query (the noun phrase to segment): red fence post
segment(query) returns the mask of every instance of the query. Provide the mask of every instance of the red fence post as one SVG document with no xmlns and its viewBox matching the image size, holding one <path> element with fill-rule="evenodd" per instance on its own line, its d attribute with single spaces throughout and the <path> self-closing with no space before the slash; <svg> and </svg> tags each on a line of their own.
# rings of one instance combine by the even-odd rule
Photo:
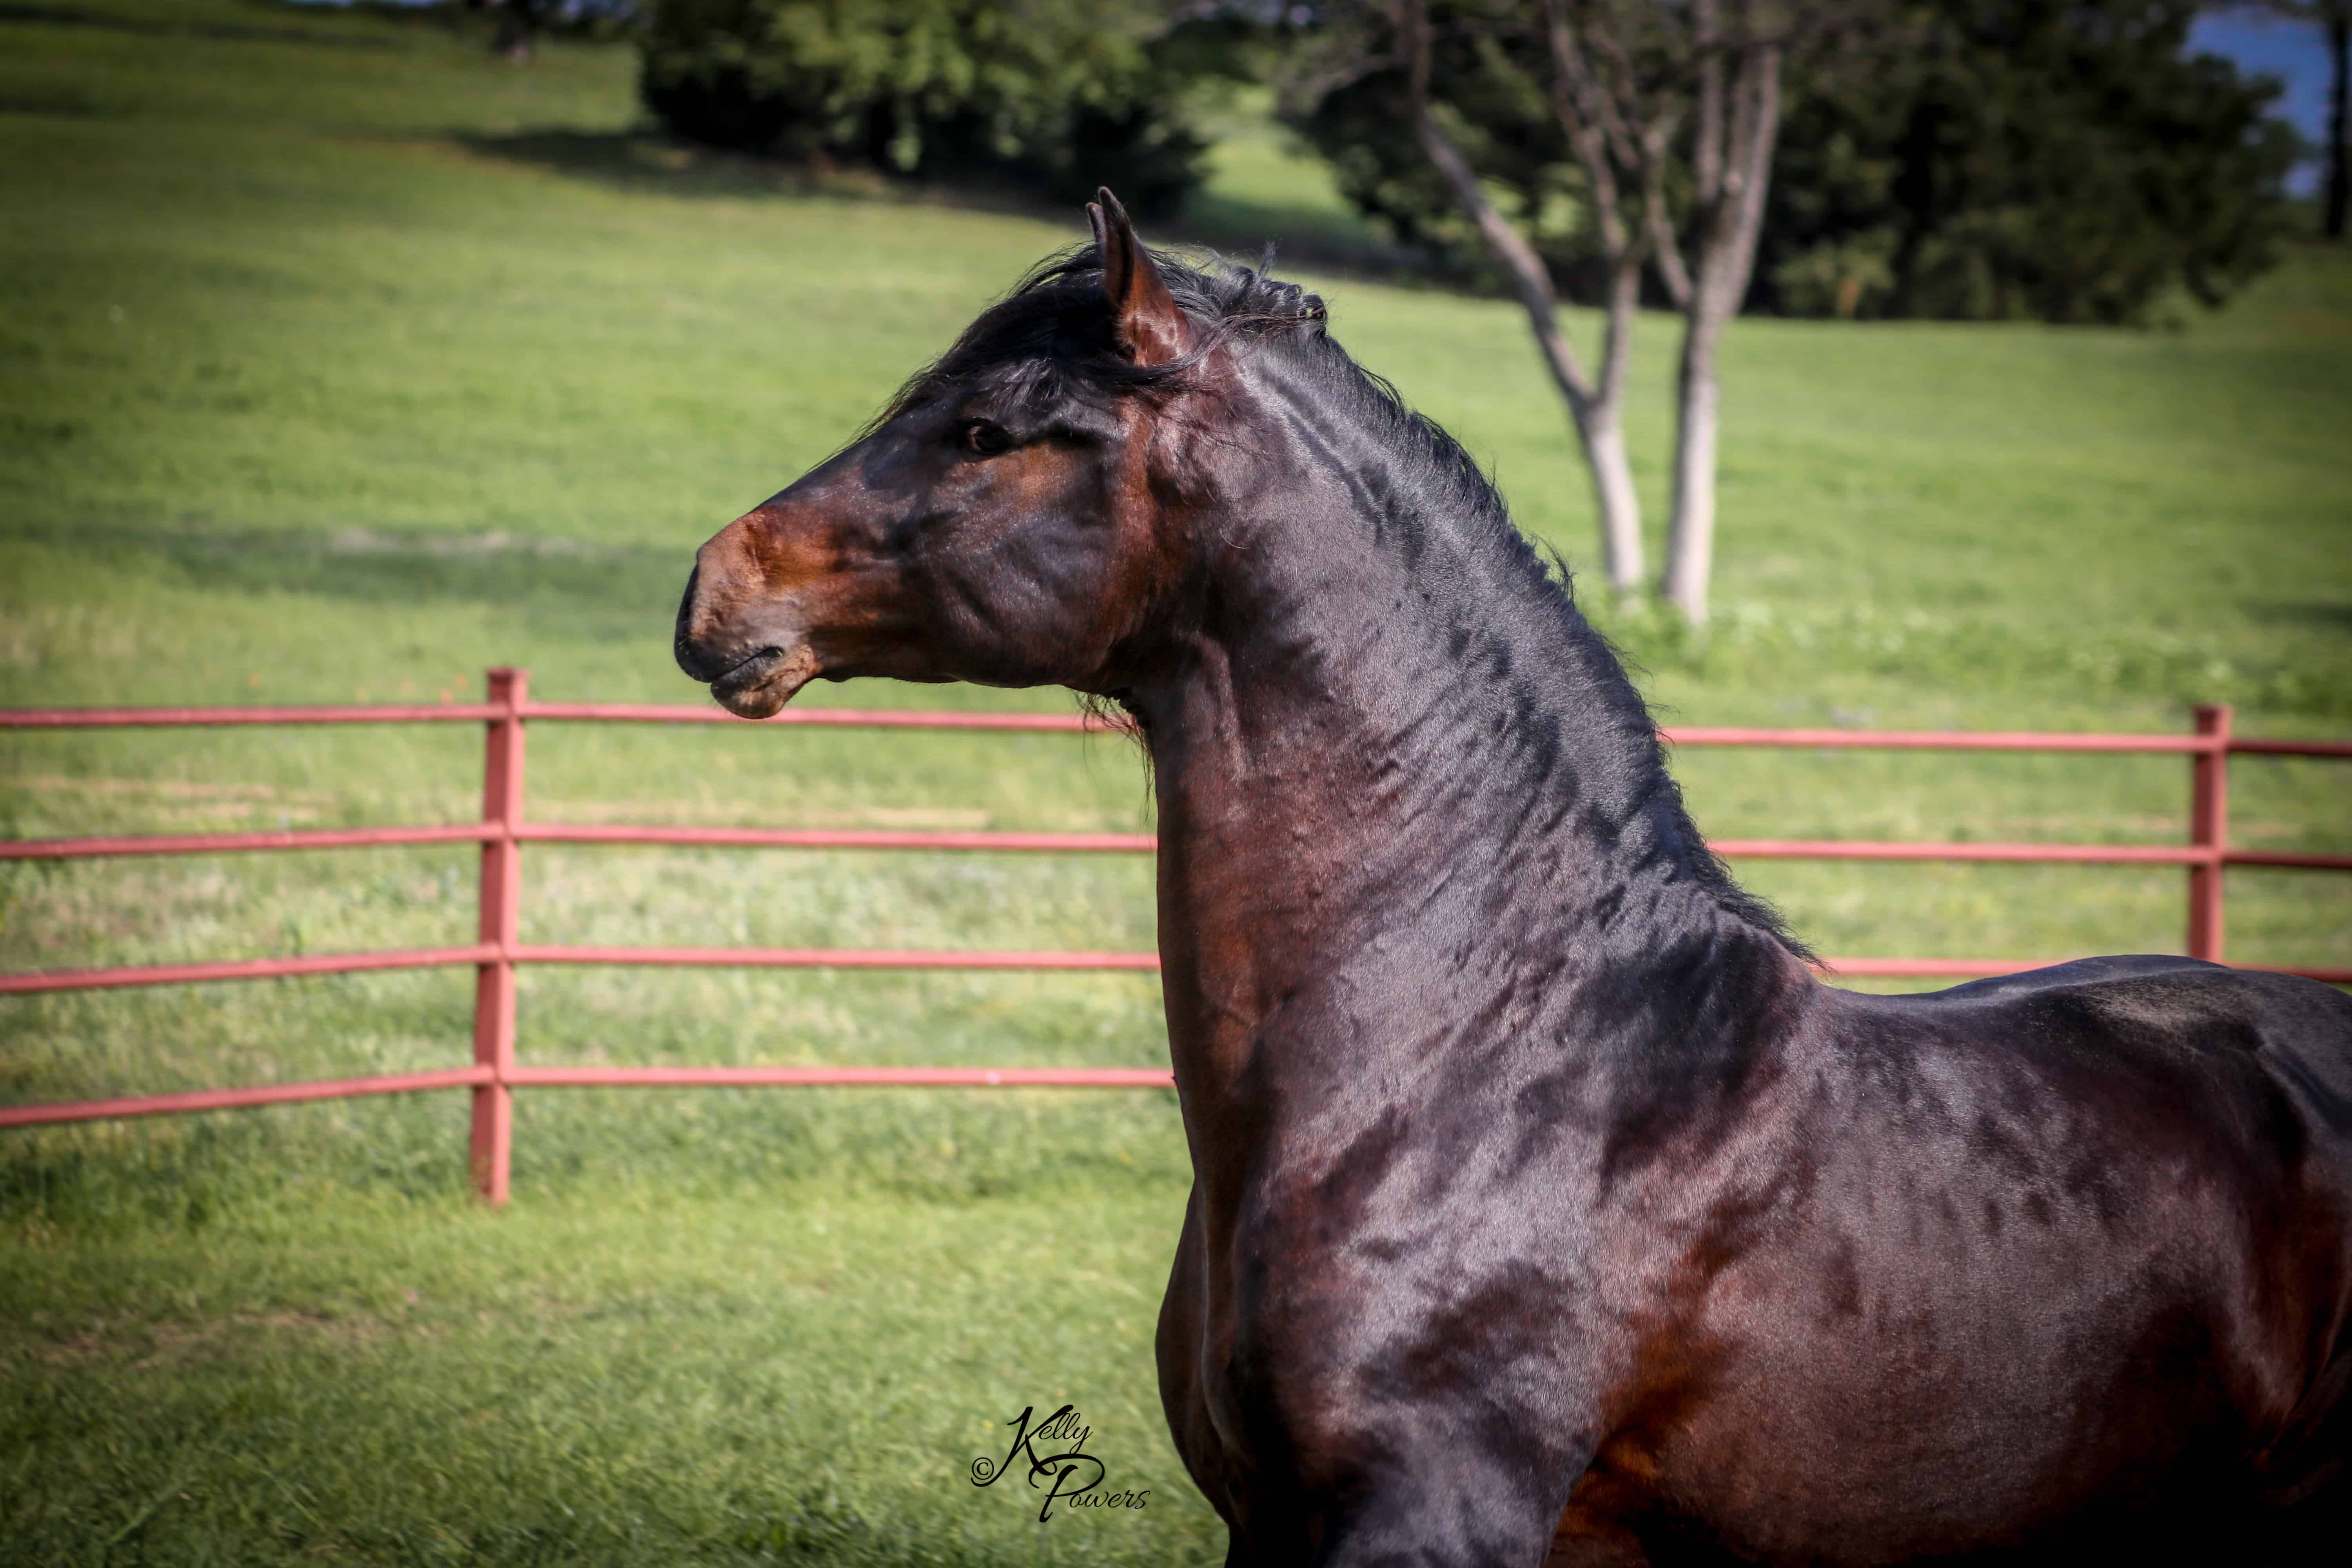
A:
<svg viewBox="0 0 2352 1568">
<path fill-rule="evenodd" d="M 482 817 L 503 831 L 483 842 L 479 889 L 478 941 L 498 949 L 498 957 L 478 964 L 474 1033 L 474 1062 L 491 1069 L 493 1081 L 473 1088 L 469 1165 L 478 1192 L 494 1207 L 508 1201 L 511 1140 L 511 1090 L 508 1079 L 514 1064 L 516 1032 L 516 981 L 513 952 L 519 941 L 520 845 L 515 834 L 523 817 L 524 727 L 520 710 L 529 691 L 527 670 L 495 668 L 487 673 L 488 701 L 505 711 L 487 723 Z"/>
<path fill-rule="evenodd" d="M 2221 963 L 2224 945 L 2224 869 L 2220 854 L 2227 848 L 2228 803 L 2227 779 L 2228 750 L 2232 709 L 2226 705 L 2197 707 L 2194 710 L 2195 733 L 2218 742 L 2210 749 L 2192 753 L 2192 795 L 2190 813 L 2190 843 L 2195 847 L 2214 851 L 2214 858 L 2189 868 L 2188 955 Z"/>
</svg>

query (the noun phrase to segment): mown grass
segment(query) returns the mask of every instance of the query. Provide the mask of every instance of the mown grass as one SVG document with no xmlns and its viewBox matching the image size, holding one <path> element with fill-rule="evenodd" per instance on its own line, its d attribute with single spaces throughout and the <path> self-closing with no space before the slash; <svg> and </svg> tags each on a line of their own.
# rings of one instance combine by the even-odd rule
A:
<svg viewBox="0 0 2352 1568">
<path fill-rule="evenodd" d="M 417 21 L 187 0 L 104 0 L 0 16 L 0 703 L 456 699 L 511 662 L 548 698 L 691 700 L 667 655 L 667 617 L 692 544 L 830 448 L 1031 260 L 1080 237 L 1075 217 L 826 179 L 676 148 L 637 122 L 625 51 L 555 43 L 525 72 Z M 0 1560 L 1209 1562 L 1219 1535 L 1160 1434 L 1146 1342 L 1186 1174 L 1181 1128 L 1165 1095 L 534 1092 L 519 1097 L 514 1207 L 483 1215 L 465 1197 L 459 1095 L 11 1133 L 0 1156 Z M 1719 621 L 1706 640 L 1597 605 L 1681 721 L 2178 730 L 2192 700 L 2236 701 L 2243 730 L 2352 731 L 2352 266 L 2309 249 L 2225 314 L 2158 334 L 1741 322 L 1729 342 Z M 1136 976 L 650 973 L 532 972 L 522 995 L 527 1061 L 1151 1063 L 1165 1059 L 1155 987 Z M 536 849 L 527 858 L 526 937 L 565 942 L 1148 947 L 1150 869 L 1138 860 Z M 531 735 L 530 812 L 541 819 L 1126 829 L 1149 823 L 1140 770 L 1118 741 L 547 727 Z M 1356 274 L 1316 274 L 1340 337 L 1493 466 L 1527 528 L 1581 564 L 1591 516 L 1563 422 L 1507 306 L 1367 280 L 1389 258 L 1244 105 L 1230 110 L 1216 185 L 1175 232 L 1250 255 L 1254 231 Z M 462 819 L 478 810 L 478 734 L 446 729 L 15 735 L 0 739 L 0 831 L 15 836 Z M 463 974 L 413 973 L 6 1000 L 0 1011 L 0 1099 L 26 1100 L 440 1066 L 463 1059 L 471 998 Z M 457 850 L 0 868 L 0 968 L 462 942 L 473 928 L 472 865 Z M 1704 825 L 1720 836 L 2179 839 L 2186 770 L 2168 760 L 1692 752 L 1679 763 Z M 1824 952 L 2024 954 L 2178 948 L 2178 871 L 1769 865 L 1748 870 Z M 1008 1416 L 1069 1399 L 1087 1413 L 1116 1485 L 1153 1488 L 1141 1513 L 1055 1521 L 964 1476 Z M 2268 961 L 2352 963 L 2352 890 L 2325 878 L 2233 874 L 2231 951 Z M 2318 850 L 2352 845 L 2352 774 L 2319 764 L 2242 762 L 2235 781 L 2241 840 Z M 1635 433 L 1645 494 L 1661 501 L 1669 322 L 1644 322 Z M 1063 708 L 1061 695 L 857 684 L 818 701 Z"/>
<path fill-rule="evenodd" d="M 980 1209 L 768 1187 L 736 1194 L 604 1190 L 593 1203 L 526 1205 L 504 1216 L 330 1193 L 287 1216 L 144 1230 L 107 1248 L 100 1278 L 68 1273 L 86 1247 L 26 1246 L 0 1290 L 10 1311 L 4 1476 L 9 1560 L 490 1562 L 823 1561 L 883 1563 L 1208 1562 L 1219 1528 L 1171 1464 L 1147 1375 L 1153 1276 L 1179 1205 L 1131 1191 L 1003 1197 Z M 1008 1417 L 1076 1402 L 1117 1485 L 1151 1492 L 1143 1510 L 1034 1519 L 1036 1496 L 969 1485 L 971 1459 L 1005 1457 Z"/>
</svg>

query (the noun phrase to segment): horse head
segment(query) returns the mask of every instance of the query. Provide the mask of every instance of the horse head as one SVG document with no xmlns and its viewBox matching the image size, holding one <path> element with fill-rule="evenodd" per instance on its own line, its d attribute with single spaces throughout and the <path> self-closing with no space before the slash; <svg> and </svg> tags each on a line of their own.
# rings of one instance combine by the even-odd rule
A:
<svg viewBox="0 0 2352 1568">
<path fill-rule="evenodd" d="M 909 383 L 857 440 L 783 490 L 729 524 L 701 547 L 676 620 L 677 662 L 733 712 L 751 719 L 773 715 L 810 679 L 873 676 L 1019 687 L 1055 682 L 1096 693 L 1118 689 L 1185 572 L 1179 499 L 1183 402 L 1199 389 L 1192 371 L 1213 346 L 1179 304 L 1117 199 L 1107 189 L 1089 208 L 1096 244 L 1045 268 L 976 321 L 947 355 Z"/>
</svg>

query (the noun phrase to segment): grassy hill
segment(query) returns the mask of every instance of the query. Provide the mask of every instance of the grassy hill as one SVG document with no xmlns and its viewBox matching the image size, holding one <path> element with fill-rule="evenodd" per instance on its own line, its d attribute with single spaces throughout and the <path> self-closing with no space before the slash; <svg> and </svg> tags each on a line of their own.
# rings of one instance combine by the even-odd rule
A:
<svg viewBox="0 0 2352 1568">
<path fill-rule="evenodd" d="M 691 700 L 667 654 L 668 616 L 695 543 L 830 449 L 1032 260 L 1084 235 L 1076 214 L 1018 211 L 677 148 L 639 123 L 625 49 L 556 42 L 521 71 L 436 20 L 185 0 L 0 6 L 0 704 L 342 700 L 469 694 L 489 663 L 526 664 L 543 697 Z M 520 1100 L 515 1208 L 481 1215 L 463 1197 L 463 1104 L 449 1095 L 0 1136 L 0 1560 L 1214 1562 L 1221 1538 L 1160 1435 L 1148 1340 L 1185 1174 L 1172 1105 L 1160 1096 L 542 1093 Z M 1701 643 L 1641 616 L 1608 621 L 1684 721 L 2178 729 L 2191 700 L 2233 700 L 2250 731 L 2352 730 L 2352 264 L 2308 247 L 2226 312 L 2158 332 L 1742 321 L 1728 342 L 1718 626 Z M 1149 868 L 1138 863 L 534 849 L 526 940 L 858 945 L 1149 946 Z M 1152 1063 L 1165 1059 L 1154 987 L 1136 978 L 576 973 L 527 978 L 526 1060 Z M 1112 742 L 545 731 L 532 737 L 531 811 L 545 819 L 1085 828 L 1147 822 L 1139 770 Z M 456 851 L 0 867 L 0 968 L 449 942 L 471 929 L 472 869 Z M 449 1065 L 465 1052 L 467 978 L 418 973 L 0 1003 L 0 1096 L 16 1101 Z M 281 732 L 0 737 L 0 832 L 10 836 L 457 819 L 477 808 L 472 734 Z M 1717 835 L 2179 839 L 2187 791 L 2177 762 L 1693 754 L 1682 767 L 1702 823 Z M 1590 510 L 1564 421 L 1507 305 L 1308 270 L 1343 341 L 1493 467 L 1524 526 L 1580 563 L 1592 556 Z M 1826 952 L 2033 954 L 2178 947 L 2177 871 L 1771 866 L 1751 875 Z M 1380 249 L 1268 127 L 1234 110 L 1212 188 L 1169 237 L 1378 262 Z M 963 1478 L 1024 1404 L 1085 1409 L 1118 1485 L 1154 1489 L 1141 1513 L 1055 1521 Z M 2352 890 L 2315 877 L 2233 875 L 2232 952 L 2272 962 L 2352 963 Z M 2317 850 L 2352 846 L 2352 769 L 2246 762 L 2235 781 L 2242 840 Z M 1661 508 L 1671 321 L 1644 321 L 1633 432 L 1646 499 Z M 1066 697 L 863 683 L 811 695 L 828 703 L 1065 707 Z"/>
</svg>

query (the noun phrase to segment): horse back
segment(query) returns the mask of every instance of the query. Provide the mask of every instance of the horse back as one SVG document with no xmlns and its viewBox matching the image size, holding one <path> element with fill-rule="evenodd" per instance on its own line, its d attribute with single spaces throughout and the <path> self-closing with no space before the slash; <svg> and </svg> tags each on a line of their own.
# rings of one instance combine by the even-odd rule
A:
<svg viewBox="0 0 2352 1568">
<path fill-rule="evenodd" d="M 2171 957 L 2115 957 L 2087 960 L 1958 987 L 1923 1000 L 1928 1012 L 1963 1018 L 1979 1006 L 2049 1030 L 2052 1041 L 2079 1053 L 2108 1057 L 2160 1092 L 2206 1087 L 2192 1113 L 2233 1158 L 2218 1163 L 2250 1177 L 2241 1211 L 2273 1222 L 2251 1226 L 2245 1265 L 2253 1275 L 2243 1296 L 2267 1295 L 2283 1309 L 2281 1359 L 2296 1364 L 2300 1395 L 2253 1458 L 2263 1500 L 2302 1514 L 2352 1511 L 2352 995 L 2316 982 Z M 2234 1258 L 2212 1259 L 2224 1277 Z"/>
<path fill-rule="evenodd" d="M 2231 1131 L 2270 1154 L 2288 1154 L 2318 1186 L 2352 1198 L 2352 996 L 2315 982 L 2168 956 L 2093 958 L 1920 995 L 1869 999 L 1884 1016 L 1952 1035 L 2009 1067 L 2073 1068 L 2086 1088 L 2104 1080 L 2111 1093 L 2191 1093 L 2190 1116 L 2210 1129 Z"/>
<path fill-rule="evenodd" d="M 2352 999 L 2319 984 L 2176 959 L 2097 959 L 1916 997 L 1829 993 L 1792 1045 L 1796 1173 L 1779 1190 L 1801 1194 L 1713 1276 L 1682 1361 L 1712 1370 L 1677 1382 L 1676 1436 L 1603 1458 L 1600 1469 L 1667 1475 L 1668 1512 L 1732 1522 L 1723 1537 L 1757 1558 L 1814 1554 L 1880 1561 L 2007 1542 L 2051 1547 L 2116 1531 L 2165 1554 L 2182 1543 L 2177 1530 L 2343 1508 L 2352 1439 Z M 1837 1479 L 1874 1475 L 1870 1489 Z"/>
</svg>

